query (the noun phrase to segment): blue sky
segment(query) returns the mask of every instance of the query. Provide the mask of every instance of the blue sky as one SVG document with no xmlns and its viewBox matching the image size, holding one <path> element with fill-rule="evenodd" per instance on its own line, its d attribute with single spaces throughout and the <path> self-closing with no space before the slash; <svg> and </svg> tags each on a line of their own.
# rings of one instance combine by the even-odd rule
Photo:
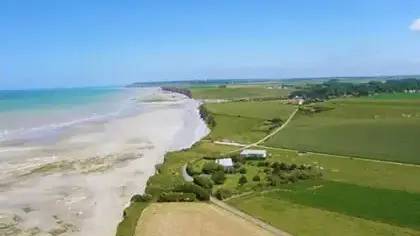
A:
<svg viewBox="0 0 420 236">
<path fill-rule="evenodd" d="M 122 84 L 138 81 L 217 78 L 281 78 L 315 76 L 344 76 L 390 74 L 420 74 L 420 19 L 420 1 L 416 0 L 266 0 L 262 1 L 234 0 L 223 1 L 215 0 L 150 1 L 48 0 L 2 0 L 0 4 L 0 88 L 49 87 Z"/>
</svg>

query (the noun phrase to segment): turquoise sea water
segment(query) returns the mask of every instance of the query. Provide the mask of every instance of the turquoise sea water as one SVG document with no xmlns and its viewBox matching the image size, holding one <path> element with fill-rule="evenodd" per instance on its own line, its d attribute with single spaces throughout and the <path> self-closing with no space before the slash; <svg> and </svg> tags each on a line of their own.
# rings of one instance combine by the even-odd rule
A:
<svg viewBox="0 0 420 236">
<path fill-rule="evenodd" d="M 134 101 L 131 99 L 134 95 L 134 91 L 129 89 L 121 88 L 73 88 L 71 89 L 49 89 L 27 90 L 8 90 L 0 91 L 0 141 L 13 139 L 32 138 L 38 137 L 55 132 L 62 128 L 85 122 L 101 119 L 107 119 L 132 112 L 138 106 L 133 106 Z"/>
</svg>

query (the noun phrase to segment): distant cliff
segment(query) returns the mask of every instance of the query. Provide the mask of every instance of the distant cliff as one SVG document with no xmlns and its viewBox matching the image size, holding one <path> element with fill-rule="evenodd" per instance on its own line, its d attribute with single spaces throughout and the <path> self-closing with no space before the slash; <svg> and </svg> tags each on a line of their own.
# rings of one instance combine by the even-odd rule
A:
<svg viewBox="0 0 420 236">
<path fill-rule="evenodd" d="M 182 94 L 190 98 L 192 98 L 192 95 L 190 90 L 185 88 L 169 87 L 162 86 L 161 88 L 162 90 L 176 93 Z"/>
</svg>

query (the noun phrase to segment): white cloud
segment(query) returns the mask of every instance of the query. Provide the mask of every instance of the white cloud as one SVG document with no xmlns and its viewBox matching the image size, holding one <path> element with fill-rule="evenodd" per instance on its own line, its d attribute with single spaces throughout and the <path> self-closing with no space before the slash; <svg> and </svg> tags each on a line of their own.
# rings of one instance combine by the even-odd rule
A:
<svg viewBox="0 0 420 236">
<path fill-rule="evenodd" d="M 409 27 L 410 30 L 413 31 L 420 31 L 420 18 L 419 18 L 415 20 L 414 20 Z"/>
</svg>

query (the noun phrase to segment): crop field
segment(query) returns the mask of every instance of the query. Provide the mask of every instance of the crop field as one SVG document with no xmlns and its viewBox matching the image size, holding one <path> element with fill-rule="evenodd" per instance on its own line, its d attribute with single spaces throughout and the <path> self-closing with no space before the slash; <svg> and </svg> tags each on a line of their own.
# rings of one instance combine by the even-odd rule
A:
<svg viewBox="0 0 420 236">
<path fill-rule="evenodd" d="M 274 97 L 279 97 L 277 98 L 286 97 L 293 89 L 279 89 L 275 88 L 269 89 L 266 88 L 267 85 L 261 84 L 259 85 L 249 85 L 237 86 L 239 85 L 231 86 L 227 85 L 227 88 L 207 87 L 191 88 L 193 98 L 198 99 L 230 99 L 251 98 Z"/>
<path fill-rule="evenodd" d="M 285 105 L 278 101 L 262 101 L 260 102 L 241 102 L 210 104 L 206 104 L 207 107 L 214 116 L 217 124 L 210 134 L 210 138 L 214 140 L 219 140 L 226 139 L 238 142 L 249 143 L 256 141 L 268 134 L 271 129 L 276 127 L 268 120 L 278 119 L 280 123 L 284 123 L 296 107 L 289 105 Z"/>
<path fill-rule="evenodd" d="M 420 179 L 420 166 L 411 166 L 365 160 L 348 157 L 342 157 L 338 156 L 308 153 L 299 155 L 296 151 L 276 149 L 267 149 L 270 154 L 269 161 L 272 162 L 276 161 L 280 162 L 301 164 L 320 165 L 323 169 L 323 179 L 367 186 L 371 187 L 389 189 L 420 193 L 420 186 L 415 179 Z"/>
<path fill-rule="evenodd" d="M 212 235 L 225 236 L 239 235 L 248 236 L 270 236 L 272 234 L 250 223 L 245 220 L 234 215 L 213 205 L 202 203 L 161 203 L 159 204 L 151 204 L 144 212 L 137 226 L 136 235 L 141 236 L 195 236 L 199 235 L 204 236 L 214 236 Z"/>
<path fill-rule="evenodd" d="M 278 191 L 267 193 L 265 196 L 269 198 L 276 198 L 307 206 L 326 210 L 343 214 L 375 221 L 387 223 L 420 230 L 420 201 L 420 194 L 394 190 L 374 188 L 344 183 L 328 181 L 315 181 L 315 183 L 304 182 L 286 187 L 289 191 Z"/>
<path fill-rule="evenodd" d="M 313 105 L 327 109 L 317 113 L 309 113 L 300 111 L 285 129 L 267 141 L 266 146 L 281 147 L 299 150 L 376 159 L 409 163 L 420 164 L 420 146 L 418 142 L 420 126 L 420 99 L 401 99 L 397 100 L 362 98 L 364 99 L 356 99 L 347 99 L 335 100 Z"/>
<path fill-rule="evenodd" d="M 276 227 L 286 231 L 294 235 L 305 236 L 319 236 L 330 235 L 353 236 L 409 236 L 420 235 L 417 230 L 369 220 L 310 206 L 294 203 L 292 198 L 282 197 L 281 194 L 294 194 L 291 192 L 278 192 L 264 193 L 260 194 L 258 193 L 228 200 L 228 203 L 237 208 Z M 367 196 L 368 198 L 357 200 L 357 202 L 365 201 L 370 203 L 378 199 Z M 310 200 L 314 195 L 316 198 L 316 193 L 311 195 L 304 195 Z M 321 202 L 327 202 L 327 199 L 321 199 Z M 401 216 L 404 212 L 396 214 Z M 394 212 L 399 207 L 394 207 Z"/>
</svg>

